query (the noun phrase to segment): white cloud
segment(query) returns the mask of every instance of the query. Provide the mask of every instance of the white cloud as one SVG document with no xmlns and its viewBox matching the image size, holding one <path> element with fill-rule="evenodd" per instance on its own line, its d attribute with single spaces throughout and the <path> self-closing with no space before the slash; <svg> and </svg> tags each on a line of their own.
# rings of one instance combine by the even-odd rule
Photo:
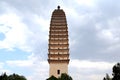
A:
<svg viewBox="0 0 120 80">
<path fill-rule="evenodd" d="M 1 73 L 7 72 L 8 74 L 11 73 L 11 70 L 7 69 L 4 68 L 5 64 L 2 62 L 0 62 L 0 74 L 3 74 Z"/>
<path fill-rule="evenodd" d="M 45 43 L 47 41 L 48 37 L 47 35 L 48 35 L 49 20 L 47 20 L 42 17 L 32 13 L 26 13 L 24 14 L 20 12 L 13 7 L 12 7 L 6 3 L 7 6 L 9 6 L 10 10 L 6 8 L 5 7 L 6 12 L 2 15 L 0 15 L 0 32 L 4 33 L 5 37 L 1 42 L 0 40 L 0 49 L 4 49 L 13 50 L 16 48 L 21 49 L 21 50 L 31 52 L 36 53 L 36 48 L 38 48 L 38 46 L 35 46 L 39 44 L 39 45 Z"/>
<path fill-rule="evenodd" d="M 33 51 L 35 47 L 36 46 L 32 46 L 38 44 L 38 41 L 42 41 L 40 42 L 42 43 L 47 40 L 48 37 L 46 37 L 46 33 L 49 31 L 47 31 L 49 26 L 48 21 L 45 20 L 45 19 L 38 17 L 40 16 L 34 15 L 32 17 L 32 14 L 31 14 L 32 18 L 30 18 L 32 22 L 32 24 L 34 24 L 37 26 L 32 26 L 32 28 L 32 29 L 31 30 L 28 24 L 30 23 L 27 23 L 23 22 L 23 16 L 19 16 L 15 11 L 11 12 L 8 12 L 2 15 L 0 15 L 0 32 L 4 33 L 5 37 L 3 41 L 0 41 L 0 48 L 2 49 L 6 48 L 4 49 L 13 50 L 14 48 L 18 48 L 24 51 L 28 51 L 35 52 Z M 33 28 L 33 27 L 37 27 L 35 28 Z M 38 27 L 39 25 L 39 29 Z M 37 30 L 39 31 L 36 31 Z M 43 38 L 44 37 L 46 38 Z"/>
<path fill-rule="evenodd" d="M 25 47 L 25 41 L 27 37 L 28 33 L 30 36 L 31 32 L 27 29 L 27 26 L 23 23 L 21 22 L 21 18 L 17 15 L 14 13 L 7 13 L 5 14 L 0 16 L 0 24 L 2 24 L 0 27 L 1 27 L 0 30 L 0 32 L 4 33 L 5 37 L 6 38 L 2 41 L 0 41 L 0 48 L 5 48 L 11 50 L 16 47 L 21 47 L 19 48 Z"/>
<path fill-rule="evenodd" d="M 82 60 L 75 59 L 71 60 L 71 61 L 69 65 L 69 72 L 70 74 L 73 78 L 75 80 L 83 79 L 86 80 L 90 79 L 91 80 L 96 80 L 103 79 L 103 77 L 104 77 L 106 73 L 111 73 L 112 72 L 112 68 L 115 63 L 105 62 L 98 62 L 86 60 Z"/>
<path fill-rule="evenodd" d="M 115 63 L 103 62 L 98 62 L 83 60 L 72 59 L 69 65 L 69 75 L 72 76 L 73 79 L 76 80 L 83 79 L 85 80 L 90 79 L 95 80 L 102 79 L 104 77 L 106 73 L 108 73 L 112 72 L 112 68 Z M 48 74 L 49 76 L 49 66 L 47 61 L 41 61 L 37 59 L 34 59 L 34 57 L 32 57 L 33 53 L 31 56 L 31 57 L 30 56 L 28 60 L 14 61 L 7 61 L 7 64 L 11 66 L 17 67 L 24 68 L 28 69 L 29 67 L 29 71 L 30 73 L 32 70 L 32 74 L 26 76 L 28 80 L 32 80 L 45 79 L 49 77 Z M 31 58 L 31 60 L 29 59 Z"/>
<path fill-rule="evenodd" d="M 12 67 L 26 67 L 26 68 L 30 67 L 30 68 L 34 66 L 36 63 L 37 61 L 38 63 L 38 59 L 36 55 L 35 57 L 35 54 L 32 53 L 32 54 L 28 56 L 26 60 L 10 60 L 6 61 L 6 64 Z"/>
<path fill-rule="evenodd" d="M 32 74 L 28 76 L 27 75 L 28 80 L 34 80 L 32 79 L 37 80 L 39 79 L 44 80 L 48 78 L 49 77 L 49 73 L 48 68 L 49 70 L 48 63 L 47 61 L 38 61 L 38 63 L 32 68 L 33 70 L 33 74 Z M 36 79 L 36 78 L 37 78 L 38 79 Z"/>
<path fill-rule="evenodd" d="M 112 43 L 118 43 L 120 41 L 119 32 L 120 34 L 119 25 L 120 21 L 119 16 L 118 18 L 110 19 L 107 21 L 106 22 L 107 26 L 106 24 L 106 28 L 105 25 L 101 25 L 104 23 L 98 24 L 97 23 L 96 27 L 98 30 L 98 37 L 99 37 L 106 41 L 107 42 L 114 44 Z"/>
<path fill-rule="evenodd" d="M 109 19 L 104 22 L 106 23 L 103 22 L 96 24 L 97 34 L 97 38 L 103 42 L 105 46 L 106 45 L 107 45 L 106 50 L 102 51 L 102 52 L 115 54 L 116 52 L 116 54 L 117 55 L 116 51 L 117 52 L 118 51 L 119 53 L 120 43 L 120 28 L 119 30 L 120 21 L 119 17 L 114 17 L 111 19 Z"/>
<path fill-rule="evenodd" d="M 33 62 L 29 60 L 16 60 L 14 61 L 9 61 L 5 62 L 10 66 L 19 67 L 28 67 L 33 65 Z"/>
<path fill-rule="evenodd" d="M 102 29 L 101 34 L 99 34 L 100 37 L 107 41 L 110 41 L 108 40 L 113 41 L 114 40 L 114 36 L 112 32 L 110 31 L 112 30 L 103 30 Z"/>
<path fill-rule="evenodd" d="M 75 0 L 78 4 L 83 6 L 94 7 L 95 3 L 94 5 L 95 0 Z"/>
<path fill-rule="evenodd" d="M 3 68 L 4 63 L 2 62 L 0 62 L 0 69 Z"/>
<path fill-rule="evenodd" d="M 103 62 L 94 62 L 85 60 L 81 60 L 75 59 L 77 60 L 71 60 L 70 65 L 68 66 L 73 67 L 77 69 L 85 69 L 83 68 L 91 70 L 92 69 L 104 70 L 111 69 L 111 67 L 116 63 Z"/>
<path fill-rule="evenodd" d="M 38 58 L 33 54 L 32 54 L 27 58 L 29 59 L 23 60 L 16 60 L 6 61 L 6 64 L 10 67 L 14 68 L 25 69 L 27 71 L 29 71 L 26 73 L 30 73 L 28 76 L 28 74 L 25 74 L 26 72 L 24 73 L 23 71 L 24 75 L 28 80 L 34 80 L 32 79 L 36 80 L 40 79 L 44 80 L 48 78 L 49 77 L 48 74 L 49 76 L 48 68 L 49 70 L 48 63 L 49 62 L 41 60 Z M 22 71 L 17 71 L 17 73 L 20 73 Z M 33 72 L 31 73 L 30 72 Z"/>
<path fill-rule="evenodd" d="M 47 32 L 49 29 L 50 24 L 49 26 L 50 23 L 50 20 L 44 19 L 44 17 L 36 15 L 34 15 L 34 17 L 33 22 L 38 24 L 39 25 L 41 30 L 44 31 L 45 31 Z"/>
</svg>

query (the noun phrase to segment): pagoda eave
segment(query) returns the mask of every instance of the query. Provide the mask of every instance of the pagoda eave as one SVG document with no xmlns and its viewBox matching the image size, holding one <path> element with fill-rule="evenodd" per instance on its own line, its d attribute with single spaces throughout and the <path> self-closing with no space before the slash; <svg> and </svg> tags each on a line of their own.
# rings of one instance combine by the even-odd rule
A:
<svg viewBox="0 0 120 80">
<path fill-rule="evenodd" d="M 48 59 L 48 63 L 65 63 L 69 64 L 70 59 L 64 60 L 54 60 Z"/>
</svg>

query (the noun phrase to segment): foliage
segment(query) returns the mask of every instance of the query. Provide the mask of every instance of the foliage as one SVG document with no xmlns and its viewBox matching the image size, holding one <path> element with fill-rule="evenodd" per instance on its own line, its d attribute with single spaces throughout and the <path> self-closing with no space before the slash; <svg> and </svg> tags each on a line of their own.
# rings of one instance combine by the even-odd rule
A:
<svg viewBox="0 0 120 80">
<path fill-rule="evenodd" d="M 110 78 L 108 74 L 105 75 L 107 76 L 102 79 L 105 80 L 112 80 L 112 78 Z"/>
<path fill-rule="evenodd" d="M 64 73 L 62 74 L 61 75 L 59 78 L 57 78 L 53 76 L 52 76 L 46 80 L 73 80 L 72 77 Z"/>
<path fill-rule="evenodd" d="M 0 80 L 8 80 L 8 75 L 7 77 L 6 73 L 5 73 L 0 76 Z"/>
<path fill-rule="evenodd" d="M 114 78 L 110 78 L 108 74 L 105 75 L 107 76 L 102 79 L 105 80 L 120 80 L 120 63 L 118 63 L 114 65 L 113 68 L 113 75 L 112 73 L 113 77 Z"/>
<path fill-rule="evenodd" d="M 23 76 L 21 76 L 17 74 L 12 74 L 8 76 L 6 73 L 2 73 L 4 74 L 0 75 L 0 80 L 28 80 Z"/>
<path fill-rule="evenodd" d="M 114 65 L 113 70 L 113 79 L 111 80 L 120 80 L 120 63 L 116 63 L 118 64 Z"/>
<path fill-rule="evenodd" d="M 51 77 L 46 80 L 58 80 L 56 77 L 52 76 Z"/>
<path fill-rule="evenodd" d="M 57 79 L 60 80 L 72 80 L 72 77 L 64 73 L 65 74 L 61 74 L 61 76 Z"/>
</svg>

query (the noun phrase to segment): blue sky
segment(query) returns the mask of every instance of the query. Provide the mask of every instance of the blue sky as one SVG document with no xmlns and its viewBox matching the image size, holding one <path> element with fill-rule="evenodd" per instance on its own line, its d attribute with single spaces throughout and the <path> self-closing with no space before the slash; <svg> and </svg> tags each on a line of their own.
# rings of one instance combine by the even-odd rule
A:
<svg viewBox="0 0 120 80">
<path fill-rule="evenodd" d="M 102 80 L 106 73 L 112 74 L 112 69 L 113 65 L 120 61 L 120 53 L 119 55 L 120 49 L 120 4 L 119 6 L 120 1 L 118 0 L 63 0 L 60 1 L 56 0 L 52 1 L 48 0 L 0 0 L 0 73 L 6 72 L 9 74 L 15 73 L 23 75 L 29 80 L 44 80 L 49 77 L 49 65 L 47 61 L 48 47 L 48 39 L 51 15 L 54 10 L 55 9 L 56 9 L 59 4 L 64 11 L 65 11 L 68 25 L 69 32 L 70 56 L 69 73 L 73 78 L 75 80 Z"/>
</svg>

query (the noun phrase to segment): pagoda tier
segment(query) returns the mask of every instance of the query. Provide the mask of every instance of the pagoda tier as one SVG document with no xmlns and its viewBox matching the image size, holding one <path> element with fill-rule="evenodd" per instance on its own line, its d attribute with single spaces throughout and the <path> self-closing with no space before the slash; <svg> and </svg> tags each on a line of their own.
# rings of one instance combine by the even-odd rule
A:
<svg viewBox="0 0 120 80">
<path fill-rule="evenodd" d="M 69 61 L 69 43 L 68 34 L 68 30 L 66 18 L 65 14 L 63 10 L 58 8 L 59 9 L 55 9 L 52 14 L 51 19 L 50 27 L 49 36 L 49 46 L 48 53 L 49 51 L 48 56 L 48 62 L 51 63 L 67 63 L 68 65 Z"/>
</svg>

